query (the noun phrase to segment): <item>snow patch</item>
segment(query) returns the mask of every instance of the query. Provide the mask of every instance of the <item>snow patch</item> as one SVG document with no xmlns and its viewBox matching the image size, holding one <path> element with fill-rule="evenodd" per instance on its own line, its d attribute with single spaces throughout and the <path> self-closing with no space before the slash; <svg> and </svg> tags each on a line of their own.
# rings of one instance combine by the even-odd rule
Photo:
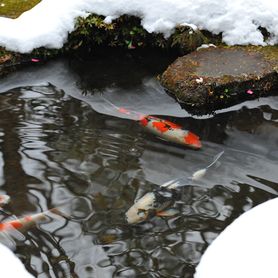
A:
<svg viewBox="0 0 278 278">
<path fill-rule="evenodd" d="M 57 48 L 61 48 L 67 39 L 68 33 L 74 30 L 75 19 L 79 16 L 85 17 L 90 13 L 95 13 L 106 17 L 105 22 L 110 22 L 114 19 L 124 14 L 134 15 L 141 18 L 143 27 L 149 32 L 161 32 L 167 37 L 171 35 L 175 27 L 185 23 L 190 26 L 208 30 L 215 34 L 222 33 L 224 42 L 230 45 L 239 44 L 245 45 L 246 44 L 265 45 L 264 39 L 259 27 L 265 28 L 270 34 L 269 44 L 274 44 L 278 42 L 278 3 L 274 0 L 189 0 L 142 0 L 140 1 L 134 0 L 43 0 L 39 4 L 16 19 L 0 18 L 0 45 L 6 47 L 7 49 L 24 53 L 29 52 L 38 47 Z"/>
<path fill-rule="evenodd" d="M 271 200 L 259 205 L 245 213 L 238 218 L 221 233 L 211 244 L 207 249 L 202 257 L 195 274 L 194 278 L 228 278 L 243 277 L 262 278 L 260 277 L 274 278 L 278 277 L 277 259 L 278 237 L 277 239 L 278 227 L 277 216 L 278 202 L 278 198 Z"/>
<path fill-rule="evenodd" d="M 30 278 L 34 278 L 34 276 L 33 276 L 26 271 L 24 266 L 20 260 L 15 256 L 11 250 L 1 243 L 0 244 L 0 252 L 1 258 L 0 263 L 1 273 L 1 277 L 13 277 Z"/>
</svg>

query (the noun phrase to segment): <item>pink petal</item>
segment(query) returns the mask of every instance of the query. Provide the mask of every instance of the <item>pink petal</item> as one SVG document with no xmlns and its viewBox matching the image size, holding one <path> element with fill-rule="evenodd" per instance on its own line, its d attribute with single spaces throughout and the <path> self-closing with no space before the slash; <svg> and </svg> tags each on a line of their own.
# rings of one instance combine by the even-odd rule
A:
<svg viewBox="0 0 278 278">
<path fill-rule="evenodd" d="M 249 91 L 248 89 L 246 93 L 251 95 L 255 93 L 253 91 L 249 89 Z"/>
<path fill-rule="evenodd" d="M 35 58 L 32 58 L 31 61 L 37 63 L 35 62 L 40 62 L 40 60 Z"/>
</svg>

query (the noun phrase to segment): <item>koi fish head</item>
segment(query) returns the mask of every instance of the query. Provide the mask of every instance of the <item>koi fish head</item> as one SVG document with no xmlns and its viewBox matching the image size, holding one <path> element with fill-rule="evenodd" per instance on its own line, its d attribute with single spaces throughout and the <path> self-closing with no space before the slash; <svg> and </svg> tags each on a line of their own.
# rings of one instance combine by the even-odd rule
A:
<svg viewBox="0 0 278 278">
<path fill-rule="evenodd" d="M 136 224 L 147 220 L 154 209 L 155 199 L 155 194 L 152 192 L 148 192 L 150 193 L 147 193 L 130 207 L 129 209 L 126 213 L 126 219 L 128 224 Z"/>
<path fill-rule="evenodd" d="M 174 199 L 174 194 L 172 191 L 166 190 L 158 190 L 160 191 L 149 192 L 147 193 L 132 205 L 126 213 L 126 219 L 128 224 L 137 224 L 141 222 L 145 221 L 154 216 L 159 214 L 162 211 L 173 203 Z"/>
</svg>

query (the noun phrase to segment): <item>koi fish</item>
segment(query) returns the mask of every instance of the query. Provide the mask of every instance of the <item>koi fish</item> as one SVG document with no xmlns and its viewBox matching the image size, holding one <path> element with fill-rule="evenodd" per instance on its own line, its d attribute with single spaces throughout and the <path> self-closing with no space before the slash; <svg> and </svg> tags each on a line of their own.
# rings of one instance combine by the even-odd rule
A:
<svg viewBox="0 0 278 278">
<path fill-rule="evenodd" d="M 145 115 L 141 113 L 123 108 L 117 106 L 102 96 L 103 100 L 113 107 L 119 112 L 123 114 L 126 114 L 133 118 L 135 121 L 139 122 L 139 124 L 150 132 L 168 141 L 183 145 L 195 149 L 200 149 L 202 145 L 200 140 L 198 136 L 192 132 L 184 129 L 179 125 L 167 120 L 161 119 L 161 118 L 149 115 Z"/>
<path fill-rule="evenodd" d="M 10 230 L 10 229 L 14 229 L 18 230 L 31 228 L 33 225 L 39 222 L 44 221 L 49 219 L 48 213 L 54 213 L 61 216 L 65 216 L 56 208 L 54 208 L 47 211 L 31 215 L 25 216 L 21 218 L 10 220 L 3 222 L 0 223 L 0 232 L 4 232 Z"/>
<path fill-rule="evenodd" d="M 149 131 L 154 134 L 162 138 L 175 143 L 181 144 L 194 149 L 200 149 L 202 145 L 201 144 L 199 137 L 190 131 L 184 129 L 179 125 L 167 120 L 162 119 L 154 116 L 146 115 L 140 119 L 140 124 Z"/>
<path fill-rule="evenodd" d="M 176 189 L 182 186 L 185 186 L 187 181 L 196 181 L 202 178 L 206 174 L 207 170 L 213 166 L 220 158 L 223 155 L 224 151 L 223 151 L 216 155 L 213 161 L 208 166 L 193 173 L 192 177 L 183 177 L 171 180 L 163 184 L 157 189 L 152 192 L 148 192 L 135 202 L 128 210 L 125 215 L 128 224 L 136 224 L 145 221 L 150 218 L 154 216 L 164 217 L 168 216 L 172 216 L 177 215 L 178 211 L 174 209 L 166 209 L 173 205 L 178 195 Z"/>
<path fill-rule="evenodd" d="M 172 205 L 173 205 L 176 198 L 176 194 L 175 190 L 162 188 L 156 190 L 152 192 L 147 193 L 137 201 L 134 204 L 126 213 L 126 220 L 128 224 L 136 224 L 145 221 L 150 218 L 156 216 L 166 216 L 167 212 L 166 209 Z"/>
</svg>

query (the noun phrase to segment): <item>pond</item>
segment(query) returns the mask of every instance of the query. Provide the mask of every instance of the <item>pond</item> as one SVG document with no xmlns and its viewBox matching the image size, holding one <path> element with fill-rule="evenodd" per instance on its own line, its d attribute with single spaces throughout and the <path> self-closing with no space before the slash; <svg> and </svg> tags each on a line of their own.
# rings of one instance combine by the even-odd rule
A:
<svg viewBox="0 0 278 278">
<path fill-rule="evenodd" d="M 13 249 L 29 271 L 36 277 L 186 277 L 193 277 L 195 268 L 207 246 L 228 224 L 245 211 L 258 204 L 277 196 L 278 180 L 277 168 L 278 150 L 278 96 L 251 101 L 202 117 L 195 117 L 180 108 L 179 104 L 164 92 L 156 78 L 174 58 L 164 53 L 150 52 L 149 53 L 118 53 L 98 53 L 86 59 L 78 58 L 66 58 L 24 68 L 2 79 L 0 89 L 0 194 L 8 194 L 12 199 L 4 209 L 1 218 L 28 215 L 59 207 L 66 216 L 49 213 L 49 219 L 24 231 L 14 231 L 0 235 L 1 241 Z M 173 206 L 178 209 L 178 214 L 172 217 L 154 217 L 145 222 L 135 225 L 127 225 L 125 213 L 138 195 L 155 190 L 164 182 L 179 177 L 190 177 L 196 170 L 206 167 L 222 149 L 224 154 L 216 165 L 209 170 L 203 179 L 185 184 Z M 149 133 L 125 114 L 121 114 L 112 104 L 170 120 L 199 135 L 203 146 L 201 150 L 192 150 L 161 139 Z"/>
</svg>

